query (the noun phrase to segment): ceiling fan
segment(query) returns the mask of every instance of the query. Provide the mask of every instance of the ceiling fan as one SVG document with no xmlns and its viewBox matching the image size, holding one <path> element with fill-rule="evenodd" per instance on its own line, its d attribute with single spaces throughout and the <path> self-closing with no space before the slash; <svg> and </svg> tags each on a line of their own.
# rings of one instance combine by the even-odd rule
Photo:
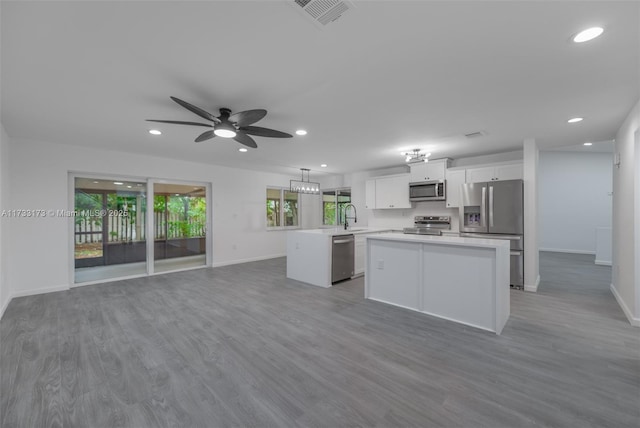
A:
<svg viewBox="0 0 640 428">
<path fill-rule="evenodd" d="M 290 134 L 276 130 L 260 127 L 250 125 L 260 120 L 266 116 L 267 111 L 263 109 L 248 110 L 233 114 L 231 110 L 227 108 L 220 108 L 220 116 L 216 116 L 200 108 L 175 97 L 169 97 L 178 104 L 203 118 L 212 122 L 213 124 L 183 121 L 163 120 L 157 120 L 147 119 L 147 121 L 165 123 L 209 127 L 214 129 L 206 131 L 198 136 L 194 142 L 201 142 L 218 136 L 224 138 L 232 138 L 236 141 L 246 146 L 253 148 L 257 148 L 257 144 L 249 135 L 276 138 L 292 138 Z"/>
</svg>

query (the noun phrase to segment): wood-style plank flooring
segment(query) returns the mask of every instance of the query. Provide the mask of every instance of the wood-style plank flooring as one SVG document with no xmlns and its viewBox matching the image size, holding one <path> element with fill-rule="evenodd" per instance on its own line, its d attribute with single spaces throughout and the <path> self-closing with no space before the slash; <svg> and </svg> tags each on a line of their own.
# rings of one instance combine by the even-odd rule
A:
<svg viewBox="0 0 640 428">
<path fill-rule="evenodd" d="M 81 287 L 68 291 L 13 299 L 0 323 L 0 419 L 2 427 L 291 427 L 402 427 L 517 427 L 540 426 L 569 427 L 640 427 L 640 329 L 630 326 L 609 290 L 611 268 L 593 265 L 593 256 L 541 253 L 541 283 L 538 294 L 512 290 L 512 314 L 501 336 L 406 310 L 363 299 L 363 278 L 341 283 L 327 290 L 285 279 L 285 258 Z"/>
</svg>

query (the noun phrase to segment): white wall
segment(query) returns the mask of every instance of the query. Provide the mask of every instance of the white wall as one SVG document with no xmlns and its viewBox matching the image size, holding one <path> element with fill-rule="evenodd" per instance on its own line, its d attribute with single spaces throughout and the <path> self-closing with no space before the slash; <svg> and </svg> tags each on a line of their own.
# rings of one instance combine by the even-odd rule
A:
<svg viewBox="0 0 640 428">
<path fill-rule="evenodd" d="M 9 234 L 6 217 L 0 215 L 0 319 L 10 300 L 10 295 L 7 271 L 8 265 L 6 258 L 9 253 L 7 243 Z M 9 206 L 9 138 L 0 122 L 0 213 Z"/>
<path fill-rule="evenodd" d="M 540 250 L 545 250 L 592 254 L 596 254 L 596 228 L 601 227 L 610 227 L 612 212 L 612 153 L 594 153 L 570 151 L 541 151 L 539 165 L 539 182 Z"/>
<path fill-rule="evenodd" d="M 619 154 L 620 160 L 620 166 L 613 168 L 613 271 L 611 289 L 628 319 L 633 325 L 640 326 L 640 100 L 631 111 L 616 135 L 615 146 L 615 152 Z"/>
<path fill-rule="evenodd" d="M 212 183 L 213 211 L 213 265 L 219 265 L 286 255 L 285 231 L 267 231 L 265 227 L 265 187 L 269 185 L 289 187 L 290 176 L 130 154 L 24 140 L 12 139 L 10 147 L 11 153 L 10 176 L 11 183 L 10 200 L 12 209 L 68 209 L 68 172 L 86 172 L 120 177 L 149 177 Z M 72 258 L 69 249 L 69 218 L 9 218 L 11 233 L 9 240 L 10 251 L 2 257 L 11 267 L 8 277 L 11 295 L 16 296 L 65 289 L 74 281 L 69 275 Z M 306 207 L 302 206 L 302 217 Z"/>
</svg>

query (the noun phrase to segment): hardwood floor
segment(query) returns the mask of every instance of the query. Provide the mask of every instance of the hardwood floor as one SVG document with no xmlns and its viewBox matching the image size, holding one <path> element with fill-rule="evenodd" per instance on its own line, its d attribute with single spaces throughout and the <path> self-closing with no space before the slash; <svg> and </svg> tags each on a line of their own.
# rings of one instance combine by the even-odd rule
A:
<svg viewBox="0 0 640 428">
<path fill-rule="evenodd" d="M 512 314 L 501 336 L 384 304 L 363 299 L 363 278 L 345 282 L 326 290 L 285 279 L 285 258 L 81 287 L 68 291 L 13 299 L 0 323 L 0 419 L 2 427 L 155 427 L 298 426 L 321 427 L 361 426 L 366 427 L 424 426 L 495 427 L 549 426 L 566 427 L 638 427 L 640 423 L 640 329 L 630 326 L 609 290 L 611 268 L 593 265 L 593 256 L 553 253 L 541 253 L 542 282 L 536 294 L 512 290 Z"/>
</svg>

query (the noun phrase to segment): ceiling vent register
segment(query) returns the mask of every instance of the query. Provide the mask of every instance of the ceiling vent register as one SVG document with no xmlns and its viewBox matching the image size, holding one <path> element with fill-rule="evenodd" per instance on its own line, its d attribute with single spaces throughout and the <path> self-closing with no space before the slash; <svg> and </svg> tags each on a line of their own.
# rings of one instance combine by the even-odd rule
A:
<svg viewBox="0 0 640 428">
<path fill-rule="evenodd" d="M 488 134 L 484 131 L 475 131 L 477 132 L 473 132 L 465 134 L 463 135 L 467 138 L 475 138 L 483 136 L 485 136 Z"/>
<path fill-rule="evenodd" d="M 350 1 L 344 0 L 296 0 L 291 4 L 295 4 L 297 9 L 302 8 L 306 15 L 312 19 L 316 25 L 321 28 L 341 17 L 346 12 L 354 7 Z"/>
</svg>

